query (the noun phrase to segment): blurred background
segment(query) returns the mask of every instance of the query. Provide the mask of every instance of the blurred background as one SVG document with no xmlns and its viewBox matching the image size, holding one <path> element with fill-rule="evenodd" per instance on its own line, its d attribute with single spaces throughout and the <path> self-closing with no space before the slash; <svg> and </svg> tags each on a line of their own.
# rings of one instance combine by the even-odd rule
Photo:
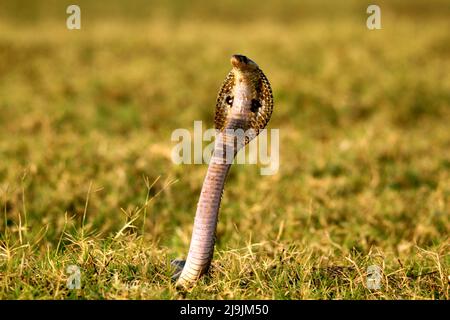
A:
<svg viewBox="0 0 450 320">
<path fill-rule="evenodd" d="M 86 219 L 91 229 L 104 235 L 117 231 L 147 198 L 156 195 L 145 217 L 139 218 L 145 239 L 169 250 L 171 256 L 184 256 L 187 251 L 196 204 L 207 165 L 174 165 L 171 160 L 171 132 L 179 127 L 193 130 L 193 120 L 203 120 L 204 126 L 212 127 L 216 93 L 230 68 L 229 57 L 235 53 L 245 54 L 259 64 L 272 84 L 275 106 L 269 128 L 280 128 L 280 171 L 274 176 L 260 176 L 258 166 L 236 166 L 232 168 L 223 199 L 218 230 L 218 249 L 243 247 L 249 239 L 253 242 L 274 240 L 310 248 L 319 256 L 341 255 L 352 250 L 366 254 L 375 247 L 398 256 L 411 256 L 415 246 L 448 250 L 450 178 L 450 1 L 347 1 L 341 4 L 334 1 L 143 1 L 4 1 L 0 2 L 0 202 L 5 221 L 0 230 L 17 225 L 20 214 L 27 213 L 26 226 L 31 234 L 44 225 L 50 225 L 46 235 L 47 244 L 54 247 L 63 231 L 65 213 L 70 217 L 69 226 L 79 227 L 85 209 L 87 193 L 92 182 Z M 81 7 L 81 30 L 68 30 L 66 7 L 75 3 Z M 381 30 L 368 30 L 366 9 L 372 3 L 381 7 Z M 160 177 L 149 192 L 146 185 Z"/>
</svg>

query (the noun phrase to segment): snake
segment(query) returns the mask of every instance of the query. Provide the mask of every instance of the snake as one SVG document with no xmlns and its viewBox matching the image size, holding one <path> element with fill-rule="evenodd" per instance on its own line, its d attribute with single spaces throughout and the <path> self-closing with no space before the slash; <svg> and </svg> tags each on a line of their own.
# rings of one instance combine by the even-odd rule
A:
<svg viewBox="0 0 450 320">
<path fill-rule="evenodd" d="M 253 139 L 265 128 L 271 117 L 273 109 L 273 96 L 271 86 L 266 76 L 254 61 L 243 55 L 235 54 L 230 57 L 232 68 L 226 77 L 218 93 L 215 109 L 214 122 L 216 133 L 213 151 L 203 183 L 197 206 L 188 255 L 185 261 L 177 259 L 171 262 L 177 268 L 172 278 L 176 281 L 176 285 L 185 287 L 194 284 L 209 270 L 213 256 L 220 205 L 227 176 L 237 152 Z"/>
</svg>

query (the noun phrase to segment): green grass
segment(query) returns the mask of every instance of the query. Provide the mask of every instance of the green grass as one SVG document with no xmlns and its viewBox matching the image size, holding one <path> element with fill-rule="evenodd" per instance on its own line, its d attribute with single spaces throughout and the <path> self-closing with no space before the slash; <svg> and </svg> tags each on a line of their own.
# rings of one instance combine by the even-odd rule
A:
<svg viewBox="0 0 450 320">
<path fill-rule="evenodd" d="M 37 6 L 0 23 L 0 237 L 0 299 L 320 299 L 449 299 L 450 163 L 450 24 L 445 14 L 449 5 L 423 8 L 415 2 L 407 10 L 398 2 L 382 7 L 382 31 L 367 31 L 364 5 L 353 3 L 349 12 L 340 7 L 336 16 L 328 6 L 301 6 L 290 0 L 285 7 L 271 3 L 253 10 L 254 1 L 244 7 L 232 1 L 214 18 L 216 7 L 195 3 L 191 12 L 177 2 L 166 8 L 160 3 L 154 11 L 167 13 L 147 19 L 130 9 L 122 17 L 139 17 L 134 20 L 106 19 L 107 9 L 95 8 L 83 13 L 82 31 L 66 31 L 64 7 L 59 17 L 55 5 Z M 216 93 L 229 69 L 229 58 L 232 53 L 246 54 L 260 65 L 273 85 L 275 108 L 269 127 L 280 129 L 280 171 L 274 176 L 260 176 L 258 166 L 233 166 L 228 178 L 221 208 L 216 249 L 211 272 L 190 290 L 177 290 L 171 280 L 170 260 L 187 255 L 195 208 L 207 165 L 174 165 L 171 160 L 171 132 L 178 127 L 192 130 L 194 120 L 204 120 L 204 126 L 212 126 Z M 382 267 L 382 285 L 378 291 L 366 288 L 366 270 L 371 264 Z M 68 265 L 80 266 L 82 290 L 71 290 L 66 287 Z M 14 10 L 13 2 L 3 8 Z"/>
</svg>

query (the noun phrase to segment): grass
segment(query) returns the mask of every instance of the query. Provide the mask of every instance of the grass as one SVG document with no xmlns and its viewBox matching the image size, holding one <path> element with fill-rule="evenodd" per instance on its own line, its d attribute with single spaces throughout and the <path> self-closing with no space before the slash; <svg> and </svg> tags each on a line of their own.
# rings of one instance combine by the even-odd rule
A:
<svg viewBox="0 0 450 320">
<path fill-rule="evenodd" d="M 155 6 L 156 12 L 167 12 L 147 19 L 134 12 L 113 11 L 118 19 L 106 19 L 104 7 L 83 13 L 82 31 L 67 31 L 64 9 L 59 17 L 54 5 L 48 5 L 49 10 L 24 11 L 0 23 L 0 158 L 0 299 L 449 299 L 450 163 L 450 42 L 448 8 L 442 1 L 425 11 L 418 2 L 405 9 L 400 2 L 382 5 L 382 31 L 367 31 L 364 6 L 353 3 L 350 13 L 338 8 L 339 15 L 308 3 L 306 9 L 289 0 L 285 7 L 269 4 L 253 11 L 252 2 L 244 7 L 232 1 L 213 19 L 214 7 L 193 2 L 195 10 L 187 12 L 180 3 Z M 211 272 L 190 290 L 177 290 L 171 280 L 170 260 L 187 254 L 196 204 L 207 165 L 174 165 L 171 160 L 171 132 L 178 127 L 193 130 L 193 120 L 204 120 L 204 127 L 212 125 L 216 92 L 229 69 L 229 56 L 234 53 L 245 53 L 262 67 L 272 84 L 276 106 L 269 127 L 280 129 L 280 171 L 274 176 L 260 176 L 258 166 L 234 166 L 229 175 L 221 207 L 217 244 Z M 73 291 L 66 286 L 68 265 L 77 265 L 81 271 L 82 289 Z M 375 264 L 383 270 L 380 290 L 367 288 L 367 268 Z"/>
</svg>

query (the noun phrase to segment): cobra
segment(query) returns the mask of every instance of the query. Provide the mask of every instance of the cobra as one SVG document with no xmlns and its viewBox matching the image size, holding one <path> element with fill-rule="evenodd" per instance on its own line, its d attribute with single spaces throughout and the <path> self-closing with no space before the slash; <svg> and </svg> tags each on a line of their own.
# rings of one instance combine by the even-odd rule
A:
<svg viewBox="0 0 450 320">
<path fill-rule="evenodd" d="M 227 175 L 233 160 L 237 153 L 241 149 L 259 134 L 261 130 L 265 128 L 271 116 L 273 108 L 273 97 L 270 84 L 263 72 L 255 62 L 243 55 L 232 55 L 231 60 L 232 69 L 227 76 L 219 91 L 215 111 L 215 127 L 217 132 L 213 152 L 203 184 L 197 206 L 189 251 L 186 261 L 176 260 L 172 262 L 178 269 L 174 276 L 178 285 L 186 286 L 195 282 L 208 271 L 213 257 L 215 242 L 215 237 L 221 200 Z"/>
</svg>

